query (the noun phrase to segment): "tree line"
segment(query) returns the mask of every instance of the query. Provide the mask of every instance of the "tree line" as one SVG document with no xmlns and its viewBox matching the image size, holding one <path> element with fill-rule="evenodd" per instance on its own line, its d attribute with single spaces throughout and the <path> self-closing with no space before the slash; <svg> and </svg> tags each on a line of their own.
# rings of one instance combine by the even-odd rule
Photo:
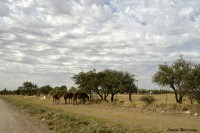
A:
<svg viewBox="0 0 200 133">
<path fill-rule="evenodd" d="M 129 95 L 129 100 L 132 101 L 131 94 L 135 92 L 137 92 L 137 88 L 135 85 L 135 80 L 134 75 L 129 73 L 129 72 L 114 70 L 108 69 L 98 72 L 97 73 L 95 69 L 85 72 L 79 72 L 78 74 L 74 74 L 72 78 L 77 86 L 75 89 L 75 87 L 71 87 L 68 91 L 69 92 L 74 92 L 72 93 L 79 92 L 84 92 L 90 94 L 91 98 L 93 93 L 97 94 L 100 98 L 102 100 L 107 100 L 108 95 L 111 95 L 111 101 L 115 100 L 114 99 L 114 96 L 119 93 L 128 93 Z M 22 84 L 22 86 L 19 86 L 17 90 L 14 90 L 14 93 L 18 95 L 29 95 L 27 96 L 45 94 L 43 95 L 52 94 L 58 92 L 62 94 L 67 91 L 67 87 L 66 86 L 56 87 L 54 88 L 49 85 L 38 87 L 38 85 L 27 81 Z"/>
</svg>

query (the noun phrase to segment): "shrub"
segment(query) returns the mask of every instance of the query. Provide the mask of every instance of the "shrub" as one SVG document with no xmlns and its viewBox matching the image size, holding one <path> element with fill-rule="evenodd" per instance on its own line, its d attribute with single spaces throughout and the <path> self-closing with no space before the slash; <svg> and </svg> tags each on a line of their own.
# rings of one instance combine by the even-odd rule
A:
<svg viewBox="0 0 200 133">
<path fill-rule="evenodd" d="M 156 100 L 152 95 L 147 95 L 143 96 L 138 100 L 142 101 L 147 105 L 154 103 Z"/>
</svg>

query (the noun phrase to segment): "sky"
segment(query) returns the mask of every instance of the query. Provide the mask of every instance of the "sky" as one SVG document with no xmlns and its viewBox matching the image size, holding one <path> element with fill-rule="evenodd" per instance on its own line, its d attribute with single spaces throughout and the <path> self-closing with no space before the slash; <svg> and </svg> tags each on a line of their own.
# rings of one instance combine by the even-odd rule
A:
<svg viewBox="0 0 200 133">
<path fill-rule="evenodd" d="M 97 71 L 108 69 L 127 71 L 135 75 L 136 80 L 138 80 L 138 87 L 148 89 L 159 89 L 159 86 L 152 83 L 152 76 L 158 69 L 158 64 L 171 63 L 183 55 L 185 59 L 198 63 L 200 58 L 200 0 L 0 0 L 0 89 L 6 88 L 11 90 L 16 89 L 26 81 L 32 82 L 40 86 L 46 85 L 57 86 L 65 85 L 69 88 L 74 85 L 74 81 L 70 78 L 74 75 L 82 71 L 88 71 L 94 69 Z"/>
</svg>

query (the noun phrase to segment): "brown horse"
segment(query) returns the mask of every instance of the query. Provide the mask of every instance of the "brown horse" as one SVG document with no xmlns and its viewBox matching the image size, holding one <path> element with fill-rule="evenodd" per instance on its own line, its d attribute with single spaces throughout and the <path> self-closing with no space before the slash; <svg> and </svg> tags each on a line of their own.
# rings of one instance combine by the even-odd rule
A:
<svg viewBox="0 0 200 133">
<path fill-rule="evenodd" d="M 78 100 L 82 100 L 83 104 L 86 102 L 86 98 L 89 102 L 89 96 L 85 93 L 75 93 L 73 97 L 73 105 L 75 101 L 76 104 L 78 104 L 77 100 L 80 99 Z"/>
<path fill-rule="evenodd" d="M 67 104 L 67 99 L 69 99 L 69 103 L 72 103 L 73 93 L 67 93 L 67 91 L 64 95 L 65 104 Z"/>
<path fill-rule="evenodd" d="M 57 93 L 52 96 L 53 98 L 53 104 L 56 103 L 54 104 L 59 104 L 60 98 L 61 97 L 58 91 Z"/>
</svg>

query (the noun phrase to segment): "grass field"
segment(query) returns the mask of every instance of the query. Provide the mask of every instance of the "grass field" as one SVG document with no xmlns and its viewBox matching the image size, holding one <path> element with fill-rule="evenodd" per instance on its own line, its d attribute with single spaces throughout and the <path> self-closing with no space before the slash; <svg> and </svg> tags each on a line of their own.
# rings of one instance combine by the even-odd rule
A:
<svg viewBox="0 0 200 133">
<path fill-rule="evenodd" d="M 175 103 L 174 95 L 169 94 L 167 95 L 153 95 L 157 100 L 154 104 L 147 106 L 142 102 L 138 99 L 142 96 L 140 95 L 133 95 L 133 101 L 132 103 L 128 101 L 128 95 L 117 95 L 116 100 L 112 103 L 103 102 L 100 104 L 89 103 L 78 105 L 70 105 L 72 104 L 65 105 L 62 97 L 60 104 L 56 105 L 52 105 L 52 99 L 47 99 L 45 100 L 41 98 L 24 96 L 0 96 L 2 98 L 12 103 L 18 107 L 24 110 L 30 114 L 36 116 L 40 120 L 49 125 L 49 128 L 58 132 L 100 132 L 105 133 L 114 132 L 136 132 L 140 133 L 149 132 L 153 133 L 160 132 L 174 132 L 171 130 L 176 130 L 184 132 L 200 132 L 200 116 L 194 116 L 194 113 L 199 112 L 199 105 L 190 105 L 188 100 L 184 99 L 183 106 Z M 186 114 L 185 111 L 187 110 L 191 110 L 191 114 Z"/>
</svg>

